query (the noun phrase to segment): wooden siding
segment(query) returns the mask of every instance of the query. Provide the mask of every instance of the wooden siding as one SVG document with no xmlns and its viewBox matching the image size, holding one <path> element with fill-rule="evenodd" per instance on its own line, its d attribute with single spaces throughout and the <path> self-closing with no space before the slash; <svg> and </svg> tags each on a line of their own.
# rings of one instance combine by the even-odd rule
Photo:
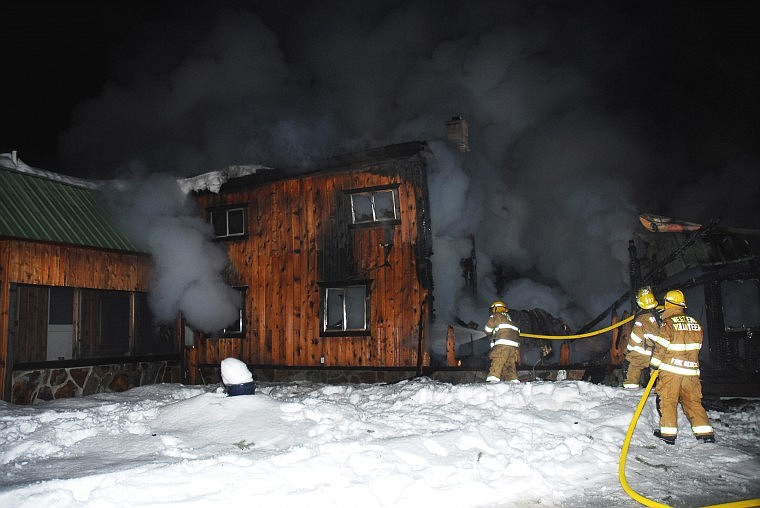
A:
<svg viewBox="0 0 760 508">
<path fill-rule="evenodd" d="M 142 254 L 134 254 L 49 243 L 8 239 L 0 239 L 0 303 L 1 307 L 0 324 L 0 394 L 4 394 L 9 383 L 9 332 L 10 284 L 21 284 L 129 291 L 147 291 L 150 265 L 150 257 Z M 39 346 L 31 343 L 32 348 Z"/>
<path fill-rule="evenodd" d="M 13 320 L 12 327 L 24 322 L 27 326 L 24 330 L 16 328 L 12 334 L 16 339 L 13 344 L 14 361 L 28 361 L 32 359 L 45 358 L 47 353 L 48 292 L 48 288 L 44 287 L 29 287 L 27 291 L 20 291 L 16 293 L 18 300 L 18 319 Z M 20 340 L 21 336 L 25 340 Z"/>
<path fill-rule="evenodd" d="M 245 309 L 245 333 L 242 338 L 219 341 L 217 347 L 210 347 L 212 341 L 198 341 L 197 364 L 215 363 L 224 358 L 217 349 L 236 352 L 226 341 L 239 341 L 239 359 L 252 365 L 306 367 L 416 367 L 427 302 L 428 286 L 419 278 L 420 264 L 430 262 L 420 256 L 429 249 L 429 236 L 420 230 L 429 225 L 424 162 L 418 157 L 389 164 L 365 166 L 344 171 L 322 172 L 244 187 L 223 188 L 219 194 L 203 193 L 196 196 L 204 209 L 238 205 L 246 205 L 247 239 L 224 241 L 230 261 L 229 284 L 247 286 Z M 370 279 L 370 336 L 321 336 L 320 283 Z M 383 227 L 355 227 L 350 225 L 350 199 L 346 191 L 397 184 L 401 221 L 392 228 L 393 243 L 386 266 L 384 246 L 386 232 Z"/>
<path fill-rule="evenodd" d="M 13 283 L 54 286 L 63 286 L 83 288 L 132 291 L 148 291 L 148 272 L 150 265 L 150 257 L 146 255 L 109 251 L 56 244 L 6 240 L 1 242 L 3 255 L 7 257 L 8 264 L 7 273 L 3 273 L 3 280 Z"/>
</svg>

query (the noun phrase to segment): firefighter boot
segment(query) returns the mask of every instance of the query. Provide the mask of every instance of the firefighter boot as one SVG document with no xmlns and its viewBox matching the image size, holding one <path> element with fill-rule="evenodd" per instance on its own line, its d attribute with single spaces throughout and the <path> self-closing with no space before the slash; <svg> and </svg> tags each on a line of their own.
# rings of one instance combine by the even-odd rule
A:
<svg viewBox="0 0 760 508">
<path fill-rule="evenodd" d="M 715 439 L 714 434 L 707 434 L 705 435 L 697 435 L 695 436 L 697 440 L 702 442 L 705 443 L 714 443 Z"/>
<path fill-rule="evenodd" d="M 662 440 L 667 444 L 670 445 L 674 445 L 675 443 L 676 437 L 674 436 L 666 435 L 662 435 L 660 431 L 661 430 L 655 430 L 653 433 L 654 436 Z"/>
</svg>

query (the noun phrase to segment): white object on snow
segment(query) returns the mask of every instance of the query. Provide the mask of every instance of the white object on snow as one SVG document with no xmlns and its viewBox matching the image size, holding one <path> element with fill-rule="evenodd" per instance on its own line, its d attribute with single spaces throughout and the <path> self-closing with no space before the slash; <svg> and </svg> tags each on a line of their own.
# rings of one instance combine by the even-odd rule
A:
<svg viewBox="0 0 760 508">
<path fill-rule="evenodd" d="M 253 377 L 246 364 L 238 359 L 229 357 L 221 361 L 221 374 L 224 385 L 234 385 L 246 383 L 253 381 Z"/>
</svg>

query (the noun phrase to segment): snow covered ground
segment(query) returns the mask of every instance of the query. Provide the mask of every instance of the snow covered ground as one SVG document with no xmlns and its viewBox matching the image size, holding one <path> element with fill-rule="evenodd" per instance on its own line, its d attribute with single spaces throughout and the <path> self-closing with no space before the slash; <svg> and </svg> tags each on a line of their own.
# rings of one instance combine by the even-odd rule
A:
<svg viewBox="0 0 760 508">
<path fill-rule="evenodd" d="M 618 461 L 628 425 L 644 389 L 631 391 L 579 381 L 537 382 L 517 384 L 449 384 L 423 378 L 396 383 L 371 385 L 261 384 L 254 395 L 227 397 L 220 386 L 152 385 L 126 392 L 55 401 L 32 407 L 0 404 L 0 507 L 63 507 L 214 506 L 383 507 L 452 507 L 555 506 L 580 507 L 641 506 L 624 492 L 618 478 Z M 634 433 L 627 460 L 626 476 L 631 487 L 645 497 L 674 506 L 701 506 L 760 497 L 760 401 L 743 401 L 707 411 L 718 435 L 715 445 L 695 442 L 681 413 L 678 444 L 671 448 L 651 435 L 658 419 L 651 394 Z"/>
</svg>

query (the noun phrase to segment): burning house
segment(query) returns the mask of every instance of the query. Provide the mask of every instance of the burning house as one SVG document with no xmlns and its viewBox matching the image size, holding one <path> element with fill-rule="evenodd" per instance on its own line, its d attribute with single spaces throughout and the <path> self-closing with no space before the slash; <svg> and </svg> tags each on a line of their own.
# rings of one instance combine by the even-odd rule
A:
<svg viewBox="0 0 760 508">
<path fill-rule="evenodd" d="M 241 295 L 238 319 L 213 333 L 192 328 L 182 313 L 169 323 L 157 323 L 150 306 L 155 280 L 153 254 L 142 250 L 101 205 L 99 184 L 31 168 L 9 157 L 2 169 L 2 228 L 0 232 L 3 320 L 2 346 L 4 399 L 18 404 L 123 389 L 142 384 L 166 381 L 197 383 L 217 381 L 221 359 L 239 357 L 260 375 L 274 379 L 297 377 L 301 371 L 317 379 L 367 381 L 406 378 L 420 373 L 430 362 L 426 347 L 432 310 L 431 244 L 425 161 L 427 144 L 414 142 L 334 158 L 297 175 L 269 169 L 250 171 L 233 168 L 202 178 L 203 188 L 192 188 L 194 178 L 179 182 L 202 207 L 217 245 L 223 246 L 229 261 L 223 277 Z"/>
<path fill-rule="evenodd" d="M 230 262 L 225 275 L 228 283 L 239 290 L 243 301 L 238 320 L 216 333 L 196 333 L 186 352 L 190 382 L 214 380 L 220 360 L 231 355 L 249 364 L 264 378 L 274 380 L 302 375 L 317 380 L 340 379 L 366 382 L 410 377 L 421 371 L 428 361 L 425 344 L 432 310 L 431 243 L 424 142 L 412 142 L 334 158 L 298 174 L 285 174 L 272 170 L 226 178 L 215 192 L 201 188 L 192 191 L 214 229 L 214 239 L 225 247 Z"/>
<path fill-rule="evenodd" d="M 240 296 L 236 319 L 215 331 L 199 330 L 179 311 L 158 323 L 149 302 L 157 289 L 150 275 L 155 259 L 113 222 L 99 202 L 97 184 L 30 168 L 9 154 L 0 159 L 0 303 L 2 307 L 0 345 L 0 379 L 4 400 L 20 403 L 123 389 L 156 382 L 218 383 L 221 360 L 232 356 L 248 364 L 259 378 L 273 381 L 301 379 L 323 382 L 366 382 L 391 381 L 424 374 L 452 381 L 482 381 L 488 362 L 489 340 L 475 323 L 439 323 L 433 314 L 432 239 L 427 176 L 430 149 L 426 142 L 411 142 L 335 157 L 296 172 L 253 166 L 237 166 L 179 181 L 213 241 L 227 256 L 222 278 Z M 581 330 L 572 331 L 563 320 L 540 309 L 510 310 L 523 332 L 560 336 L 587 331 L 625 318 L 635 306 L 632 296 L 641 285 L 650 285 L 658 296 L 676 286 L 685 292 L 691 314 L 705 324 L 705 345 L 700 356 L 706 393 L 748 394 L 760 369 L 760 277 L 758 232 L 646 219 L 642 216 L 643 229 L 629 242 L 631 290 Z M 621 367 L 629 324 L 595 339 L 602 346 L 594 357 L 574 356 L 574 341 L 524 339 L 521 349 L 521 377 L 551 379 L 561 371 L 570 378 L 598 381 Z M 466 123 L 455 117 L 447 126 L 462 153 L 467 151 Z M 470 257 L 460 262 L 464 285 L 477 283 L 475 248 Z"/>
</svg>

